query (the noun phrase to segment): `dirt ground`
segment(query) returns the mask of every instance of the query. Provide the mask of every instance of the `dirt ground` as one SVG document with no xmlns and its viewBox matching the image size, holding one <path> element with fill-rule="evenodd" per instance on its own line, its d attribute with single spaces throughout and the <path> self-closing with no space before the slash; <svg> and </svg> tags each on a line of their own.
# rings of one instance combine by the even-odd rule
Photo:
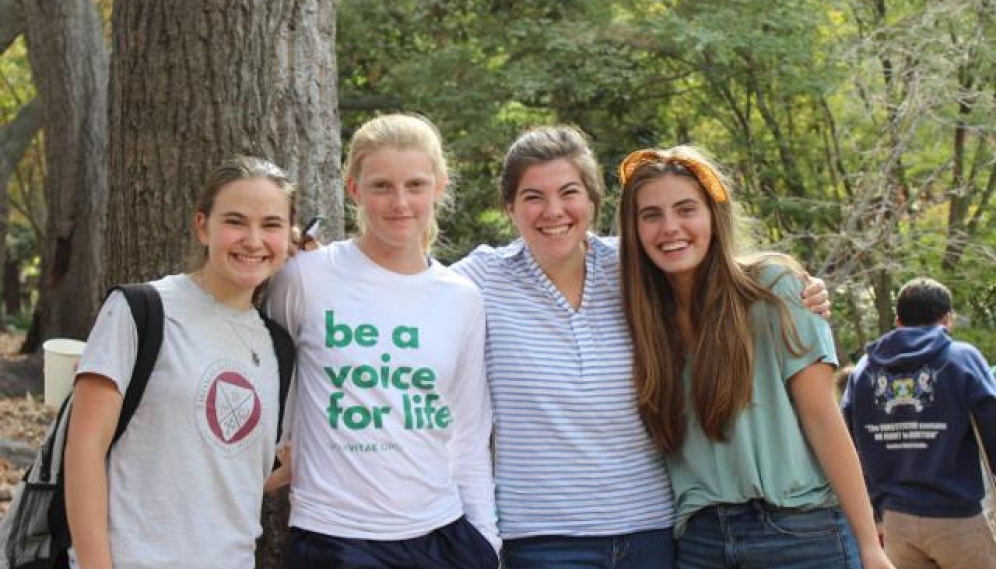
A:
<svg viewBox="0 0 996 569">
<path fill-rule="evenodd" d="M 43 440 L 47 429 L 54 416 L 54 411 L 44 406 L 42 399 L 43 388 L 42 377 L 42 360 L 40 354 L 25 356 L 17 353 L 24 335 L 0 332 L 0 514 L 5 513 L 13 488 L 23 475 L 23 465 L 25 453 L 38 446 Z"/>
</svg>

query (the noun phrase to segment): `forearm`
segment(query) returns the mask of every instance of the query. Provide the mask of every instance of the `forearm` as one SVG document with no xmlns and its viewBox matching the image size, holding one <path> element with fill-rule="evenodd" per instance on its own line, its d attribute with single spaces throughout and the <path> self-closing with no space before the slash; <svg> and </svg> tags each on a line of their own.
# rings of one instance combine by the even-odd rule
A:
<svg viewBox="0 0 996 569">
<path fill-rule="evenodd" d="M 879 566 L 883 558 L 877 535 L 872 508 L 865 486 L 858 456 L 833 395 L 833 380 L 832 367 L 822 363 L 814 363 L 800 371 L 790 379 L 789 387 L 804 434 L 838 499 L 861 551 L 863 559 L 877 556 L 878 561 L 872 565 Z"/>
<path fill-rule="evenodd" d="M 463 347 L 454 377 L 461 379 L 451 394 L 451 403 L 457 422 L 453 427 L 454 436 L 450 443 L 450 455 L 454 466 L 453 475 L 460 492 L 461 498 L 467 518 L 499 552 L 502 543 L 498 535 L 491 445 L 494 417 L 484 366 L 485 329 L 483 304 L 477 302 L 474 307 L 475 313 Z"/>
<path fill-rule="evenodd" d="M 106 459 L 121 410 L 122 397 L 114 383 L 106 377 L 90 374 L 80 374 L 75 383 L 73 405 L 68 430 L 65 452 L 65 492 L 67 517 L 74 550 L 81 569 L 110 569 L 112 564 L 110 551 L 108 493 Z"/>
<path fill-rule="evenodd" d="M 277 458 L 279 465 L 267 478 L 264 484 L 264 492 L 270 493 L 290 484 L 292 480 L 292 450 L 288 440 L 288 444 L 282 444 L 281 448 L 277 451 Z"/>
<path fill-rule="evenodd" d="M 492 544 L 496 549 L 500 551 L 500 541 L 497 530 L 495 492 L 491 447 L 492 421 L 493 417 L 487 390 L 471 390 L 464 395 L 472 395 L 469 400 L 453 402 L 463 411 L 457 416 L 466 419 L 456 424 L 453 438 L 450 443 L 450 455 L 453 462 L 453 479 L 459 491 L 466 517 Z"/>
<path fill-rule="evenodd" d="M 866 489 L 859 459 L 840 415 L 833 409 L 829 412 L 819 413 L 818 417 L 810 417 L 802 421 L 806 435 L 831 486 L 836 494 L 860 548 L 864 551 L 869 548 L 880 548 L 871 504 Z"/>
<path fill-rule="evenodd" d="M 81 569 L 112 569 L 108 525 L 108 489 L 105 465 L 105 450 L 100 449 L 98 444 L 91 440 L 76 440 L 70 438 L 65 451 L 65 487 L 67 515 L 74 550 Z"/>
</svg>

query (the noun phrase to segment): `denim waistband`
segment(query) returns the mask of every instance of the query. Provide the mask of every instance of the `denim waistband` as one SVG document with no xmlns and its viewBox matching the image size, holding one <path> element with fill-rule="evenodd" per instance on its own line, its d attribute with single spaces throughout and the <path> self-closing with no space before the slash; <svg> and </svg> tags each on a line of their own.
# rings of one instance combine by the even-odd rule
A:
<svg viewBox="0 0 996 569">
<path fill-rule="evenodd" d="M 778 506 L 762 499 L 753 499 L 746 502 L 738 503 L 724 503 L 711 505 L 700 510 L 699 513 L 713 512 L 718 514 L 729 515 L 735 515 L 739 513 L 744 513 L 761 511 L 783 513 L 783 514 L 798 513 L 806 513 L 815 511 L 826 510 L 836 511 L 840 507 L 836 505 L 827 506 L 819 505 L 803 507 L 788 507 Z"/>
</svg>

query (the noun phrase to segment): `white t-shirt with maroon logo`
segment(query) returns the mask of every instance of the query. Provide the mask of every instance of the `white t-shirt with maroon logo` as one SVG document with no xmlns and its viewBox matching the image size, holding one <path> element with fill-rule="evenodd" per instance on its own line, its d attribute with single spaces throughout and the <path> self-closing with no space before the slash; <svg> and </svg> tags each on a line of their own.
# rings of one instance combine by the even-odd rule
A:
<svg viewBox="0 0 996 569">
<path fill-rule="evenodd" d="M 152 283 L 162 295 L 165 315 L 164 341 L 143 399 L 124 434 L 111 451 L 108 467 L 110 543 L 115 569 L 136 569 L 172 567 L 223 569 L 253 568 L 255 540 L 261 532 L 260 513 L 264 482 L 273 464 L 278 412 L 279 383 L 278 366 L 268 331 L 256 310 L 236 311 L 218 302 L 184 275 L 172 275 Z M 112 379 L 124 394 L 137 356 L 137 332 L 124 295 L 116 291 L 104 304 L 89 338 L 77 372 L 95 373 Z M 253 351 L 259 356 L 259 366 L 254 363 Z"/>
</svg>

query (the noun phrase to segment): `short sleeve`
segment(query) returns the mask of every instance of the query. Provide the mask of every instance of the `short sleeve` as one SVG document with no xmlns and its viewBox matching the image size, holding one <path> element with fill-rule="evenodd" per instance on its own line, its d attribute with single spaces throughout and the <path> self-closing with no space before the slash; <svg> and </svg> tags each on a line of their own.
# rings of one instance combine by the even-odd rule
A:
<svg viewBox="0 0 996 569">
<path fill-rule="evenodd" d="M 277 323 L 287 330 L 296 345 L 301 335 L 301 324 L 304 302 L 304 289 L 301 264 L 303 255 L 329 255 L 327 247 L 312 252 L 298 253 L 297 257 L 290 260 L 271 278 L 268 284 L 263 304 L 263 311 Z"/>
<path fill-rule="evenodd" d="M 105 301 L 90 332 L 77 369 L 77 377 L 84 373 L 96 374 L 112 380 L 116 385 L 120 393 L 125 394 L 137 356 L 137 329 L 127 301 L 121 291 L 114 291 Z"/>
<path fill-rule="evenodd" d="M 464 258 L 452 264 L 449 268 L 472 281 L 479 288 L 481 288 L 486 279 L 486 275 L 489 268 L 499 254 L 493 247 L 486 245 L 480 245 Z"/>
<path fill-rule="evenodd" d="M 777 358 L 782 381 L 786 382 L 798 372 L 814 363 L 821 362 L 837 367 L 838 361 L 831 329 L 825 320 L 813 313 L 802 304 L 801 297 L 803 281 L 786 268 L 769 268 L 764 271 L 763 280 L 769 282 L 771 291 L 784 302 L 801 344 L 797 346 L 791 346 L 784 340 L 793 341 L 790 329 L 784 336 L 779 310 L 769 303 L 761 302 L 761 314 L 768 320 L 773 348 Z"/>
</svg>

